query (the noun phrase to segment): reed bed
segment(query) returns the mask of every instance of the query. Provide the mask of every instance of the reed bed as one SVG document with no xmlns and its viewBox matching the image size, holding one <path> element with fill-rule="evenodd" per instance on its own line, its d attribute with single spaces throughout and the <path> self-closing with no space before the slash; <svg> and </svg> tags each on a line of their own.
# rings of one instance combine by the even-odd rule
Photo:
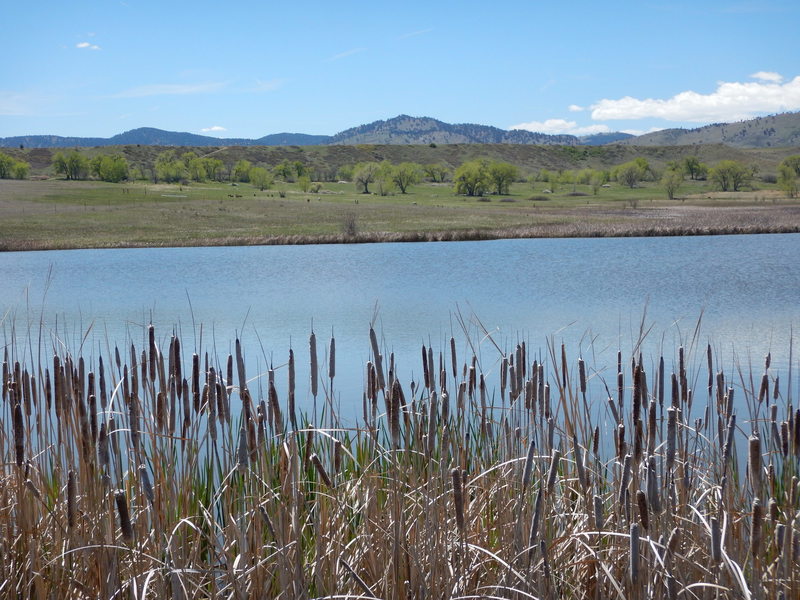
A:
<svg viewBox="0 0 800 600">
<path fill-rule="evenodd" d="M 49 354 L 8 334 L 3 358 L 0 511 L 0 598 L 514 598 L 800 598 L 800 482 L 800 416 L 791 401 L 791 372 L 781 381 L 766 358 L 761 376 L 722 368 L 710 348 L 699 355 L 677 347 L 675 366 L 619 355 L 608 383 L 581 358 L 550 342 L 548 356 L 531 359 L 524 343 L 497 354 L 485 373 L 469 340 L 439 349 L 421 346 L 419 383 L 400 381 L 394 358 L 371 329 L 360 417 L 348 426 L 330 396 L 336 374 L 334 344 L 310 337 L 307 353 L 290 350 L 285 367 L 264 373 L 262 386 L 247 378 L 243 348 L 237 341 L 233 355 L 188 354 L 177 336 L 158 342 L 151 325 L 144 347 L 117 348 L 107 356 L 81 356 L 58 346 Z M 312 373 L 305 413 L 296 400 L 295 361 L 309 359 Z"/>
</svg>

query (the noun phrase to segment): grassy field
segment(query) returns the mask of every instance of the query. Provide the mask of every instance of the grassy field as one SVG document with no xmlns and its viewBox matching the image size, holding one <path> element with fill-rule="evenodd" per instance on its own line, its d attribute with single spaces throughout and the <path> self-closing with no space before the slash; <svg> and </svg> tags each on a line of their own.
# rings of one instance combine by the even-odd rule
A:
<svg viewBox="0 0 800 600">
<path fill-rule="evenodd" d="M 335 356 L 320 362 L 315 349 L 328 346 L 312 334 L 304 353 L 288 351 L 285 366 L 265 374 L 246 373 L 238 340 L 234 356 L 217 356 L 200 347 L 193 356 L 179 338 L 163 339 L 149 328 L 149 343 L 94 356 L 57 345 L 54 353 L 5 323 L 0 446 L 0 598 L 252 599 L 371 598 L 701 599 L 797 598 L 800 593 L 800 411 L 793 410 L 791 378 L 778 377 L 767 362 L 753 370 L 726 363 L 690 338 L 684 347 L 663 349 L 668 358 L 637 360 L 620 355 L 615 365 L 593 364 L 550 342 L 541 364 L 529 357 L 524 343 L 502 350 L 490 340 L 451 339 L 448 348 L 421 348 L 418 384 L 400 380 L 389 348 L 372 329 L 367 342 L 362 414 L 357 424 L 341 426 L 327 394 L 335 379 Z M 294 361 L 309 361 L 313 396 L 325 413 L 314 417 L 295 400 Z"/>
<path fill-rule="evenodd" d="M 711 193 L 706 183 L 686 181 L 678 199 L 669 202 L 659 184 L 647 183 L 633 190 L 613 183 L 594 196 L 588 186 L 561 185 L 554 193 L 543 193 L 547 184 L 516 183 L 508 195 L 473 198 L 454 195 L 450 184 L 422 184 L 412 187 L 407 195 L 360 195 L 350 183 L 326 183 L 318 193 L 302 193 L 296 184 L 277 183 L 274 189 L 260 191 L 248 184 L 196 183 L 185 185 L 133 183 L 111 184 L 50 179 L 41 181 L 0 180 L 0 250 L 121 247 L 428 240 L 617 235 L 654 235 L 786 231 L 800 231 L 800 201 L 787 199 L 768 186 L 760 190 L 729 194 Z"/>
</svg>

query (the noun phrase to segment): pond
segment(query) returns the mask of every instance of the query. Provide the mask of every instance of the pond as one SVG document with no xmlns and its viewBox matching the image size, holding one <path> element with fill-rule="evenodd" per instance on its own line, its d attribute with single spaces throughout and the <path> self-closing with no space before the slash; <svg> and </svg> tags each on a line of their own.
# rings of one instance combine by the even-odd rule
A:
<svg viewBox="0 0 800 600">
<path fill-rule="evenodd" d="M 571 359 L 581 354 L 592 372 L 613 383 L 618 349 L 627 360 L 640 351 L 651 366 L 663 351 L 668 370 L 676 363 L 679 344 L 703 358 L 708 343 L 729 374 L 736 364 L 760 374 L 766 352 L 773 354 L 773 369 L 784 377 L 788 370 L 791 332 L 800 321 L 800 234 L 734 236 L 590 239 L 543 239 L 431 243 L 92 250 L 0 253 L 0 314 L 6 342 L 14 335 L 16 351 L 45 357 L 59 346 L 95 359 L 132 344 L 141 349 L 152 321 L 163 352 L 173 331 L 181 335 L 185 355 L 209 351 L 223 362 L 239 337 L 243 342 L 252 389 L 263 388 L 264 374 L 271 364 L 283 389 L 289 347 L 297 354 L 297 382 L 308 382 L 308 339 L 314 329 L 322 361 L 332 335 L 336 344 L 336 372 L 333 395 L 344 413 L 360 413 L 365 364 L 370 358 L 369 329 L 372 323 L 388 352 L 394 352 L 397 376 L 405 383 L 422 379 L 420 349 L 423 344 L 448 356 L 451 335 L 456 339 L 460 363 L 470 360 L 473 350 L 486 377 L 497 371 L 502 352 L 512 352 L 517 343 L 525 340 L 529 356 L 549 361 L 548 346 L 565 344 Z M 310 395 L 297 391 L 307 410 Z"/>
</svg>

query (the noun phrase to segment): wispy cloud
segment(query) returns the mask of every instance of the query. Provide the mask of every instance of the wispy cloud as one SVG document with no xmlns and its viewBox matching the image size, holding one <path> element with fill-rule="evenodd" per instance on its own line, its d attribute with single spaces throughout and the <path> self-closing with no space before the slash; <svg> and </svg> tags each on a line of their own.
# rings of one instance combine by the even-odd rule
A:
<svg viewBox="0 0 800 600">
<path fill-rule="evenodd" d="M 629 120 L 649 118 L 659 118 L 670 121 L 709 122 L 743 120 L 765 113 L 800 110 L 800 76 L 781 84 L 783 77 L 777 73 L 761 71 L 753 75 L 755 82 L 720 82 L 715 91 L 709 94 L 702 94 L 692 91 L 685 91 L 667 99 L 639 99 L 628 96 L 618 99 L 603 99 L 591 106 L 593 120 Z"/>
<path fill-rule="evenodd" d="M 275 78 L 276 79 L 265 80 L 255 79 L 256 86 L 255 87 L 255 91 L 265 92 L 274 91 L 280 88 L 284 85 L 286 81 L 285 79 Z"/>
<path fill-rule="evenodd" d="M 571 104 L 570 106 L 569 104 L 568 110 L 571 112 L 580 112 L 585 110 L 585 108 L 581 106 L 575 104 Z"/>
<path fill-rule="evenodd" d="M 411 32 L 401 35 L 396 39 L 402 40 L 422 35 L 432 32 L 435 29 L 431 28 L 426 28 L 428 29 L 419 30 Z"/>
<path fill-rule="evenodd" d="M 4 91 L 0 90 L 0 115 L 5 116 L 28 116 L 34 114 L 32 107 L 34 100 L 32 97 L 26 94 L 10 91 Z"/>
<path fill-rule="evenodd" d="M 363 47 L 356 47 L 343 52 L 339 53 L 327 58 L 322 62 L 332 62 L 348 57 L 358 54 L 367 50 L 367 48 Z"/>
<path fill-rule="evenodd" d="M 570 121 L 563 119 L 548 119 L 544 121 L 532 121 L 511 126 L 510 129 L 520 129 L 538 133 L 553 134 L 588 135 L 612 131 L 607 125 L 599 124 L 584 126 L 580 126 L 574 121 Z"/>
<path fill-rule="evenodd" d="M 76 44 L 76 48 L 80 49 L 99 50 L 101 49 L 100 46 L 93 44 L 84 41 Z"/>
<path fill-rule="evenodd" d="M 154 84 L 139 86 L 117 93 L 112 97 L 121 98 L 133 98 L 166 95 L 181 95 L 202 94 L 216 92 L 228 85 L 224 82 L 208 82 L 196 84 Z"/>
<path fill-rule="evenodd" d="M 200 131 L 204 133 L 222 132 L 227 130 L 226 128 L 218 125 L 214 125 L 214 126 L 202 128 Z"/>
</svg>

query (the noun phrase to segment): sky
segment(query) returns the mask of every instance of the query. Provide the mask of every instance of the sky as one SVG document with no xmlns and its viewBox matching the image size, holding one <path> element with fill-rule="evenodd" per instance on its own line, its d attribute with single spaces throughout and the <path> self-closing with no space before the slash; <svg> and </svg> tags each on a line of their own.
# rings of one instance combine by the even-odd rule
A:
<svg viewBox="0 0 800 600">
<path fill-rule="evenodd" d="M 372 1 L 254 1 L 220 2 L 169 0 L 42 1 L 6 3 L 0 31 L 5 53 L 0 65 L 0 137 L 42 134 L 67 136 L 106 137 L 142 126 L 222 137 L 256 138 L 282 132 L 332 135 L 347 128 L 403 114 L 432 117 L 450 123 L 474 123 L 558 134 L 580 135 L 610 131 L 640 133 L 672 127 L 696 127 L 800 109 L 800 3 L 795 0 L 658 2 L 411 0 L 400 3 Z"/>
</svg>

